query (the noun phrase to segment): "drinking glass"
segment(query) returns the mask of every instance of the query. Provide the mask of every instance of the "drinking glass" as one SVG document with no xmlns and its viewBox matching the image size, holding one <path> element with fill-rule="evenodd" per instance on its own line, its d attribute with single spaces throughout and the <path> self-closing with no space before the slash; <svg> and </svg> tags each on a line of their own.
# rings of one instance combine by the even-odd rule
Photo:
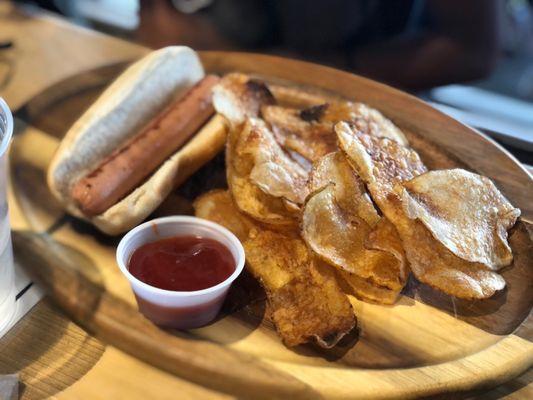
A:
<svg viewBox="0 0 533 400">
<path fill-rule="evenodd" d="M 14 270 L 13 258 L 7 200 L 8 163 L 7 158 L 7 151 L 11 138 L 13 130 L 13 118 L 10 109 L 2 98 L 0 98 L 0 333 L 4 330 L 11 320 L 15 311 L 15 293 Z"/>
</svg>

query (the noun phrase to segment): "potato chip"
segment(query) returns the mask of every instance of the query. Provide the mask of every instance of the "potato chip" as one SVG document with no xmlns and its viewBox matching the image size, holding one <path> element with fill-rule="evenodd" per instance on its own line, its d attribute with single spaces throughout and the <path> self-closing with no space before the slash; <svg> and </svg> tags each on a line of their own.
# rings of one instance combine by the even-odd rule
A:
<svg viewBox="0 0 533 400">
<path fill-rule="evenodd" d="M 227 168 L 227 176 L 228 184 L 235 202 L 239 209 L 241 211 L 257 220 L 269 225 L 284 226 L 296 225 L 297 221 L 293 218 L 292 213 L 288 211 L 282 199 L 274 198 L 266 194 L 249 180 L 247 177 L 239 176 L 230 165 Z"/>
<path fill-rule="evenodd" d="M 253 159 L 249 157 L 242 157 L 238 151 L 241 135 L 244 131 L 243 127 L 248 118 L 258 117 L 262 105 L 276 103 L 267 86 L 260 81 L 254 80 L 243 74 L 233 73 L 225 76 L 213 90 L 213 103 L 217 112 L 225 116 L 230 123 L 230 130 L 228 134 L 226 149 L 226 171 L 229 188 L 240 210 L 255 218 L 268 224 L 284 226 L 296 224 L 294 213 L 294 207 L 284 199 L 274 197 L 262 191 L 250 178 L 250 174 L 254 166 Z"/>
<path fill-rule="evenodd" d="M 261 119 L 248 119 L 235 145 L 235 152 L 233 156 L 233 166 L 242 164 L 246 170 L 251 166 L 249 173 L 250 180 L 266 193 L 274 197 L 284 198 L 295 204 L 302 204 L 308 192 L 307 185 L 308 173 L 282 150 L 276 141 L 272 133 Z"/>
<path fill-rule="evenodd" d="M 336 200 L 334 185 L 329 185 L 312 195 L 305 205 L 302 217 L 302 236 L 311 249 L 325 261 L 330 264 L 349 273 L 354 274 L 375 284 L 393 289 L 401 289 L 406 281 L 400 279 L 399 261 L 392 254 L 383 251 L 366 249 L 364 245 L 372 227 L 351 210 L 342 208 Z"/>
<path fill-rule="evenodd" d="M 450 295 L 467 299 L 481 299 L 490 297 L 497 291 L 503 289 L 505 282 L 501 276 L 490 270 L 482 264 L 466 261 L 458 257 L 436 240 L 422 223 L 408 217 L 408 203 L 404 203 L 404 183 L 426 172 L 425 167 L 414 150 L 404 147 L 393 141 L 361 134 L 345 123 L 335 125 L 340 145 L 366 184 L 372 197 L 386 217 L 396 227 L 412 271 L 419 280 Z"/>
<path fill-rule="evenodd" d="M 456 256 L 434 238 L 421 222 L 413 220 L 399 214 L 394 222 L 402 240 L 411 269 L 417 279 L 445 293 L 459 298 L 470 299 L 483 299 L 488 298 L 505 287 L 505 279 L 497 273 L 488 269 L 484 265 L 463 260 Z"/>
<path fill-rule="evenodd" d="M 287 346 L 293 346 L 315 340 L 323 347 L 332 347 L 346 334 L 352 330 L 356 324 L 356 319 L 349 301 L 338 285 L 334 275 L 309 253 L 307 248 L 296 232 L 291 233 L 287 231 L 283 233 L 268 231 L 239 211 L 235 205 L 229 192 L 224 190 L 213 190 L 199 197 L 194 204 L 196 216 L 216 222 L 230 230 L 242 241 L 245 248 L 247 268 L 265 289 L 269 303 L 272 309 L 274 324 Z"/>
<path fill-rule="evenodd" d="M 261 108 L 261 116 L 271 127 L 279 143 L 285 148 L 296 152 L 312 162 L 327 154 L 338 149 L 333 128 L 334 124 L 340 121 L 350 121 L 360 132 L 379 137 L 386 137 L 405 145 L 408 143 L 403 133 L 389 120 L 383 116 L 380 112 L 361 103 L 354 103 L 346 101 L 338 101 L 312 106 L 301 110 L 273 105 L 266 105 Z"/>
<path fill-rule="evenodd" d="M 406 282 L 409 272 L 408 268 L 408 264 L 402 242 L 400 238 L 397 230 L 393 224 L 386 218 L 382 217 L 372 230 L 366 239 L 365 246 L 369 249 L 381 250 L 392 254 L 399 262 L 399 276 L 401 282 Z"/>
<path fill-rule="evenodd" d="M 193 206 L 195 210 L 195 215 L 200 218 L 206 219 L 217 223 L 225 227 L 237 236 L 241 242 L 245 241 L 249 236 L 250 230 L 258 228 L 258 224 L 238 210 L 228 190 L 216 189 L 203 194 L 194 201 Z"/>
<path fill-rule="evenodd" d="M 320 116 L 319 120 L 322 122 L 329 122 L 332 126 L 340 121 L 349 122 L 356 130 L 364 134 L 376 137 L 384 137 L 395 141 L 405 146 L 409 144 L 402 131 L 377 110 L 363 103 L 354 103 L 345 101 L 343 102 L 336 102 L 328 104 L 325 110 Z"/>
<path fill-rule="evenodd" d="M 354 126 L 344 122 L 339 122 L 335 127 L 340 147 L 368 187 L 372 197 L 385 214 L 387 196 L 391 194 L 396 183 L 409 180 L 427 171 L 424 165 L 415 151 L 402 145 L 395 141 L 387 138 L 371 136 L 360 132 Z"/>
<path fill-rule="evenodd" d="M 263 106 L 261 113 L 262 117 L 271 127 L 277 140 L 284 148 L 295 152 L 312 162 L 333 151 L 337 150 L 336 138 L 333 132 L 333 125 L 327 122 L 309 121 L 302 119 L 300 110 L 271 105 L 273 106 Z M 324 106 L 317 106 L 312 109 L 318 109 Z"/>
<path fill-rule="evenodd" d="M 458 257 L 464 260 L 483 264 L 492 270 L 496 270 L 511 263 L 513 258 L 511 249 L 507 241 L 507 230 L 512 228 L 521 211 L 513 207 L 488 178 L 460 169 L 432 171 L 417 177 L 403 184 L 402 198 L 407 216 L 411 219 L 419 219 L 436 239 Z"/>
<path fill-rule="evenodd" d="M 284 153 L 263 121 L 251 118 L 247 120 L 240 132 L 236 130 L 230 132 L 226 150 L 226 161 L 228 185 L 238 207 L 244 212 L 254 218 L 267 224 L 280 225 L 294 225 L 299 211 L 299 205 L 302 204 L 307 194 L 307 181 L 308 173 L 296 162 Z"/>
<path fill-rule="evenodd" d="M 246 75 L 238 73 L 232 73 L 223 77 L 219 83 L 213 89 L 213 104 L 216 111 L 224 116 L 230 123 L 233 128 L 242 124 L 249 118 L 258 117 L 262 106 L 275 103 L 275 99 L 265 83 L 259 80 L 253 79 Z"/>
<path fill-rule="evenodd" d="M 363 301 L 377 304 L 390 305 L 395 303 L 401 290 L 397 289 L 392 289 L 374 284 L 374 283 L 360 277 L 354 274 L 351 274 L 343 270 L 337 270 L 339 277 L 347 283 L 355 296 Z"/>
<path fill-rule="evenodd" d="M 317 162 L 313 169 L 310 180 L 310 188 L 314 191 L 305 204 L 302 215 L 302 236 L 310 248 L 325 261 L 341 270 L 367 281 L 371 284 L 394 290 L 397 294 L 404 287 L 406 275 L 402 270 L 402 262 L 391 253 L 377 249 L 372 250 L 365 247 L 365 242 L 380 218 L 367 194 L 363 185 L 342 154 L 337 152 L 329 154 Z"/>
<path fill-rule="evenodd" d="M 258 220 L 275 225 L 286 225 L 295 223 L 293 214 L 297 213 L 307 194 L 306 189 L 307 171 L 282 150 L 267 126 L 257 117 L 262 105 L 274 103 L 274 99 L 265 84 L 242 74 L 228 74 L 213 90 L 213 101 L 216 109 L 230 121 L 231 127 L 227 142 L 226 157 L 228 183 L 240 209 Z"/>
<path fill-rule="evenodd" d="M 326 103 L 327 102 L 335 100 L 339 96 L 330 95 L 312 88 L 289 86 L 273 83 L 268 85 L 277 102 L 284 107 L 301 108 L 305 108 Z"/>
<path fill-rule="evenodd" d="M 311 171 L 308 184 L 310 192 L 315 192 L 332 183 L 335 185 L 335 196 L 337 201 L 343 209 L 351 210 L 371 226 L 376 225 L 380 218 L 362 182 L 355 171 L 353 170 L 343 154 L 339 152 L 335 152 L 327 155 L 315 162 Z"/>
<path fill-rule="evenodd" d="M 232 166 L 227 165 L 227 176 L 228 184 L 235 202 L 240 210 L 249 216 L 268 225 L 285 226 L 297 225 L 297 221 L 292 211 L 288 210 L 283 199 L 273 197 L 265 193 L 257 186 L 251 182 L 249 178 L 238 174 Z"/>
<path fill-rule="evenodd" d="M 350 303 L 341 290 L 333 274 L 326 268 L 322 268 L 310 253 L 305 244 L 298 236 L 264 230 L 253 232 L 251 238 L 244 243 L 248 267 L 252 274 L 259 280 L 266 291 L 269 303 L 272 308 L 273 321 L 286 346 L 294 346 L 314 340 L 323 347 L 332 347 L 356 326 L 356 319 Z"/>
</svg>

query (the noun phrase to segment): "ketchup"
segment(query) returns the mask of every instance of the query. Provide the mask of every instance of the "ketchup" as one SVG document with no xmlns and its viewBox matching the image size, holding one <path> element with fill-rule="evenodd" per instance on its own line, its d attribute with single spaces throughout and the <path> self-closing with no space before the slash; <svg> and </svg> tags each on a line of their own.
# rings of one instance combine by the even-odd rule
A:
<svg viewBox="0 0 533 400">
<path fill-rule="evenodd" d="M 178 236 L 164 239 L 143 245 L 134 251 L 129 261 L 129 270 L 132 275 L 146 284 L 162 289 L 173 291 L 193 291 L 205 289 L 216 285 L 227 279 L 235 270 L 235 261 L 230 251 L 224 245 L 213 239 L 194 236 Z"/>
</svg>

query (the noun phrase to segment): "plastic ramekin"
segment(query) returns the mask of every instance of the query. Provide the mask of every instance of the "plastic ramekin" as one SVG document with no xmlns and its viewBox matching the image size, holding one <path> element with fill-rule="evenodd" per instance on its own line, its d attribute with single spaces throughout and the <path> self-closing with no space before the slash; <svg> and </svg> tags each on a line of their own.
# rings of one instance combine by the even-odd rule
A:
<svg viewBox="0 0 533 400">
<path fill-rule="evenodd" d="M 229 230 L 213 222 L 190 216 L 170 216 L 149 221 L 142 224 L 133 229 L 124 236 L 120 242 L 117 249 L 116 258 L 119 268 L 129 281 L 136 298 L 140 312 L 157 325 L 167 327 L 179 329 L 188 329 L 200 327 L 207 324 L 213 320 L 219 312 L 229 289 L 234 280 L 240 275 L 244 267 L 245 256 L 242 244 Z M 226 280 L 212 287 L 196 291 L 173 291 L 161 289 L 147 284 L 138 279 L 129 272 L 128 267 L 129 261 L 133 252 L 142 245 L 165 238 L 190 235 L 213 239 L 226 246 L 231 253 L 235 261 L 235 270 Z"/>
</svg>

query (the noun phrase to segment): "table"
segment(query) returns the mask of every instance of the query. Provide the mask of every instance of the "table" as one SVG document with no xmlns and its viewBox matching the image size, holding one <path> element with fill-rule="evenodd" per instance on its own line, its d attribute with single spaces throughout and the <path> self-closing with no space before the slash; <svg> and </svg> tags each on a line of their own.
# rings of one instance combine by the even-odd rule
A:
<svg viewBox="0 0 533 400">
<path fill-rule="evenodd" d="M 76 399 L 80 398 L 103 399 L 115 398 L 144 399 L 148 398 L 217 399 L 228 397 L 180 379 L 147 365 L 96 339 L 68 319 L 45 298 L 0 342 L 0 374 L 19 373 L 22 382 L 21 393 L 23 399 L 55 398 L 60 399 Z M 16 45 L 11 49 L 2 51 L 0 61 L 9 67 L 10 79 L 2 86 L 2 68 L 0 64 L 0 93 L 15 110 L 43 89 L 76 73 L 105 65 L 131 60 L 144 54 L 149 50 L 141 46 L 75 26 L 61 19 L 36 9 L 16 9 L 13 5 L 3 2 L 0 6 L 0 39 L 12 39 Z M 520 377 L 485 394 L 482 398 L 499 399 L 517 399 L 533 397 L 533 370 Z M 14 221 L 21 220 L 16 214 L 21 211 L 12 206 L 11 213 Z M 22 126 L 25 122 L 19 120 L 17 125 Z M 19 225 L 15 229 L 25 228 Z"/>
</svg>

